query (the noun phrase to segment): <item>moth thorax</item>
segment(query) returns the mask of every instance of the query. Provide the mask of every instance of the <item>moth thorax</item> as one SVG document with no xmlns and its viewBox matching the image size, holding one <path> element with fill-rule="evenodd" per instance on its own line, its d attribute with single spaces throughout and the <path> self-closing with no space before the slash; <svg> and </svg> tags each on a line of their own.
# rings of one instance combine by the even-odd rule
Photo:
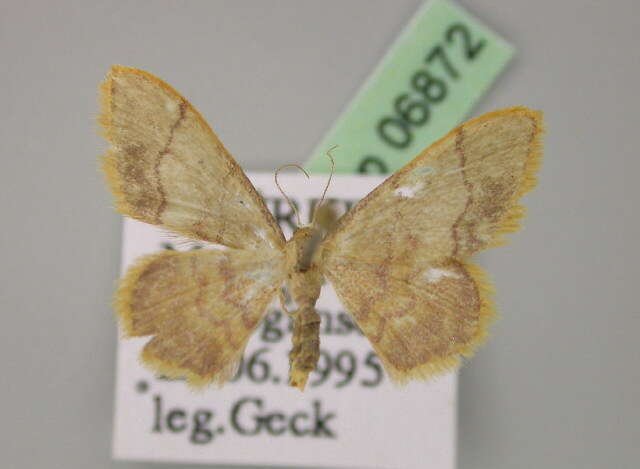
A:
<svg viewBox="0 0 640 469">
<path fill-rule="evenodd" d="M 314 262 L 316 252 L 321 240 L 321 234 L 319 230 L 312 226 L 306 226 L 295 230 L 292 237 L 287 242 L 286 248 L 287 270 L 290 272 L 305 272 L 310 269 Z"/>
</svg>

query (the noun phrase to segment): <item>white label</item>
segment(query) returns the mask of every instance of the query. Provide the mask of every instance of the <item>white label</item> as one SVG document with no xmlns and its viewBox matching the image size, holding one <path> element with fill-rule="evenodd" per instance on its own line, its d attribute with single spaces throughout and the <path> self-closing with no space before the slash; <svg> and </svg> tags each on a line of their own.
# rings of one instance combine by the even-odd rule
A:
<svg viewBox="0 0 640 469">
<path fill-rule="evenodd" d="M 305 393 L 287 386 L 288 359 L 291 337 L 288 318 L 275 302 L 249 342 L 239 374 L 234 381 L 219 389 L 212 387 L 202 392 L 193 392 L 181 381 L 169 381 L 155 376 L 140 364 L 138 356 L 148 338 L 120 340 L 118 346 L 116 400 L 113 452 L 115 458 L 124 459 L 234 464 L 376 468 L 381 469 L 453 469 L 455 457 L 456 379 L 455 372 L 428 382 L 415 382 L 401 388 L 392 385 L 382 369 L 369 344 L 340 303 L 330 285 L 326 284 L 316 306 L 321 316 L 321 356 L 317 371 L 311 374 Z M 183 250 L 196 248 L 197 243 L 186 243 L 153 226 L 126 219 L 124 225 L 123 250 L 123 272 L 138 256 L 169 248 Z M 283 187 L 300 208 L 303 220 L 308 220 L 310 208 L 322 191 L 327 176 L 312 176 L 310 180 L 298 175 L 284 174 L 280 179 Z M 380 177 L 334 176 L 328 196 L 344 209 L 363 197 L 382 181 Z M 248 175 L 289 238 L 295 218 L 273 182 L 273 173 Z"/>
</svg>

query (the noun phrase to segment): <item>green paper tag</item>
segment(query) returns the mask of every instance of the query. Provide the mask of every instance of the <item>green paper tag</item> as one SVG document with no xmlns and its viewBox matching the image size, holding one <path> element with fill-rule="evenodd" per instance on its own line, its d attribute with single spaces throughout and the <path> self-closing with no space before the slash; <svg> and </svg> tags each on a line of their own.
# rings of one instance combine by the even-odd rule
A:
<svg viewBox="0 0 640 469">
<path fill-rule="evenodd" d="M 338 144 L 340 148 L 334 154 L 337 173 L 387 173 L 396 170 L 414 158 L 425 148 L 461 122 L 476 102 L 485 92 L 514 54 L 513 47 L 450 0 L 432 0 L 421 8 L 356 96 L 315 150 L 305 167 L 313 172 L 329 172 L 330 164 L 325 154 L 331 146 Z"/>
</svg>

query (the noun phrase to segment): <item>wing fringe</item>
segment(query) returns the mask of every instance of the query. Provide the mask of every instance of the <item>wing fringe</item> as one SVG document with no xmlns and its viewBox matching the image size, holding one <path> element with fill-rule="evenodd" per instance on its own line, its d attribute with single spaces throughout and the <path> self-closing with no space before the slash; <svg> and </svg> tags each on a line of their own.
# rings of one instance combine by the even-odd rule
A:
<svg viewBox="0 0 640 469">
<path fill-rule="evenodd" d="M 176 364 L 170 363 L 152 354 L 149 348 L 145 347 L 139 355 L 139 362 L 146 368 L 158 376 L 162 376 L 171 380 L 185 380 L 188 386 L 192 391 L 201 392 L 207 389 L 212 384 L 220 389 L 236 372 L 237 367 L 234 363 L 234 367 L 212 376 L 201 376 L 188 369 Z"/>
</svg>

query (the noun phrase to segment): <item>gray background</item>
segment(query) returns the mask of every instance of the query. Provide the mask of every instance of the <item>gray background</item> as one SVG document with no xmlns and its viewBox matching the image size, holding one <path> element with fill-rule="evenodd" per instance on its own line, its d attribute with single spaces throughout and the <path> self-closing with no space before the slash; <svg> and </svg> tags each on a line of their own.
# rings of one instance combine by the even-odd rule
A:
<svg viewBox="0 0 640 469">
<path fill-rule="evenodd" d="M 272 170 L 283 163 L 303 162 L 419 5 L 419 1 L 106 2 L 1 1 L 0 6 L 0 202 L 2 210 L 0 292 L 2 320 L 0 328 L 0 466 L 4 468 L 144 468 L 152 464 L 112 462 L 110 456 L 116 330 L 109 304 L 119 265 L 121 219 L 114 211 L 95 161 L 105 146 L 95 133 L 96 87 L 112 62 L 148 69 L 170 82 L 198 106 L 245 169 Z M 637 214 L 639 165 L 637 153 L 640 68 L 638 49 L 640 6 L 636 1 L 462 1 L 460 2 L 518 47 L 517 58 L 472 114 L 521 103 L 545 111 L 548 127 L 545 162 L 538 189 L 525 199 L 530 213 L 524 229 L 508 246 L 485 253 L 480 260 L 496 281 L 501 319 L 493 329 L 493 338 L 462 371 L 460 394 L 459 468 L 638 468 L 640 417 L 640 309 L 637 302 L 639 224 Z"/>
</svg>

